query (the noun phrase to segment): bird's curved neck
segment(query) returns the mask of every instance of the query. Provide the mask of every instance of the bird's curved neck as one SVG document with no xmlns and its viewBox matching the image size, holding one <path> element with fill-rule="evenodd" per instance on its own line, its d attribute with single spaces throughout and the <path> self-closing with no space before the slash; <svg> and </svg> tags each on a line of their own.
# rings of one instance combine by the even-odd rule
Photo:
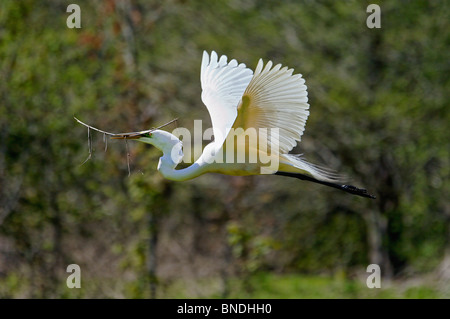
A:
<svg viewBox="0 0 450 319">
<path fill-rule="evenodd" d="M 198 176 L 202 174 L 202 166 L 198 163 L 194 163 L 190 166 L 186 168 L 178 170 L 174 168 L 178 165 L 170 162 L 166 159 L 166 155 L 160 158 L 158 168 L 159 172 L 166 178 L 170 180 L 179 181 L 183 181 L 191 179 Z"/>
<path fill-rule="evenodd" d="M 159 160 L 158 169 L 161 174 L 167 179 L 177 181 L 181 181 L 188 180 L 203 174 L 203 165 L 198 161 L 194 163 L 189 167 L 177 170 L 176 167 L 181 161 L 183 156 L 182 146 L 182 142 L 177 139 L 173 144 L 169 145 L 165 145 L 159 149 L 163 152 L 163 156 Z"/>
</svg>

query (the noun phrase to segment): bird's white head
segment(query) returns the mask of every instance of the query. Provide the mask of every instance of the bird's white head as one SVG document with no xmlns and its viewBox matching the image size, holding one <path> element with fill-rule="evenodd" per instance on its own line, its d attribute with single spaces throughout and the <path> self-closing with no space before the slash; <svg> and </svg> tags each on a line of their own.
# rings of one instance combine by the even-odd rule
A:
<svg viewBox="0 0 450 319">
<path fill-rule="evenodd" d="M 177 137 L 170 133 L 162 130 L 155 130 L 151 131 L 146 131 L 142 133 L 137 133 L 124 135 L 119 137 L 113 137 L 116 139 L 131 139 L 145 143 L 150 144 L 154 146 L 163 152 L 165 161 L 170 161 L 176 165 L 180 163 L 182 159 L 183 155 L 182 147 L 182 143 Z"/>
</svg>

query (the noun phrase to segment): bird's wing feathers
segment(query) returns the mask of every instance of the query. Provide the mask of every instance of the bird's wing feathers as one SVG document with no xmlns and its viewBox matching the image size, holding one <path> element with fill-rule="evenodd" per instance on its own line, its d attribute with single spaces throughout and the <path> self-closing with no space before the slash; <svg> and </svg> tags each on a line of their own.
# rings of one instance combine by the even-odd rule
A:
<svg viewBox="0 0 450 319">
<path fill-rule="evenodd" d="M 240 64 L 235 60 L 227 61 L 227 57 L 223 54 L 219 59 L 217 53 L 212 51 L 210 56 L 204 50 L 201 67 L 201 74 L 202 100 L 209 111 L 212 123 L 216 147 L 221 147 L 225 139 L 237 116 L 237 108 L 244 92 L 251 80 L 253 75 L 253 71 L 245 66 L 245 64 Z"/>
<path fill-rule="evenodd" d="M 301 74 L 292 75 L 294 69 L 289 69 L 278 64 L 272 68 L 272 63 L 270 60 L 264 67 L 262 59 L 259 61 L 251 81 L 245 90 L 238 108 L 238 115 L 233 127 L 240 127 L 244 129 L 253 128 L 257 130 L 261 128 L 266 128 L 269 139 L 268 144 L 274 151 L 273 146 L 278 145 L 280 155 L 288 153 L 296 144 L 301 139 L 309 113 L 309 107 L 307 93 L 307 88 Z M 270 130 L 273 128 L 278 128 L 278 144 L 275 138 L 271 138 Z"/>
</svg>

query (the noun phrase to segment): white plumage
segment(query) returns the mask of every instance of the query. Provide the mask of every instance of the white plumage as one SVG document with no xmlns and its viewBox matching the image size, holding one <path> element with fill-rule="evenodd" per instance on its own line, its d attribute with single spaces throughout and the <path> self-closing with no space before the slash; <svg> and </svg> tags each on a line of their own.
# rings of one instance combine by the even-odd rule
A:
<svg viewBox="0 0 450 319">
<path fill-rule="evenodd" d="M 224 141 L 237 116 L 237 107 L 245 90 L 249 84 L 253 75 L 253 71 L 249 69 L 243 64 L 239 64 L 234 59 L 227 63 L 227 58 L 224 54 L 219 60 L 217 54 L 213 51 L 210 59 L 207 52 L 205 51 L 202 58 L 201 73 L 202 101 L 206 106 L 210 114 L 216 145 L 219 148 Z"/>
<path fill-rule="evenodd" d="M 293 74 L 293 70 L 279 64 L 275 65 L 269 60 L 265 65 L 260 59 L 254 72 L 243 64 L 233 59 L 228 62 L 228 58 L 224 55 L 219 58 L 216 52 L 212 51 L 210 55 L 204 51 L 201 66 L 201 74 L 202 100 L 208 109 L 213 127 L 214 141 L 206 146 L 202 154 L 195 163 L 188 167 L 180 170 L 175 169 L 182 155 L 182 145 L 178 138 L 167 132 L 159 130 L 144 133 L 116 134 L 114 138 L 123 138 L 132 139 L 151 144 L 163 151 L 164 155 L 160 159 L 158 169 L 166 178 L 180 181 L 190 179 L 209 172 L 214 172 L 231 175 L 249 175 L 262 174 L 263 161 L 249 162 L 237 162 L 226 157 L 225 153 L 245 153 L 247 160 L 252 157 L 263 158 L 268 155 L 277 160 L 277 168 L 268 172 L 272 174 L 294 177 L 334 187 L 356 195 L 374 198 L 363 189 L 337 183 L 339 178 L 337 174 L 306 161 L 300 155 L 288 154 L 301 139 L 309 113 L 308 95 L 305 81 L 300 74 Z M 249 145 L 245 142 L 246 133 L 250 130 L 267 132 L 267 136 L 259 136 L 257 144 Z M 234 139 L 239 141 L 230 145 Z"/>
</svg>

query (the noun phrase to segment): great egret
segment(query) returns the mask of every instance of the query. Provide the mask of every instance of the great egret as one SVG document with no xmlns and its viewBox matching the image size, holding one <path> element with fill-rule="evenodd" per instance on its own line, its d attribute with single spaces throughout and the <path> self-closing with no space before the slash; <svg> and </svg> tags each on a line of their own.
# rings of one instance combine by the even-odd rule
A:
<svg viewBox="0 0 450 319">
<path fill-rule="evenodd" d="M 264 65 L 261 58 L 258 63 L 254 72 L 234 59 L 228 62 L 227 56 L 223 55 L 219 58 L 216 52 L 212 51 L 210 55 L 204 50 L 201 67 L 202 100 L 209 111 L 213 127 L 214 141 L 206 146 L 201 156 L 189 167 L 177 170 L 176 166 L 181 162 L 183 156 L 182 143 L 177 137 L 170 133 L 159 129 L 128 133 L 112 134 L 100 131 L 117 139 L 132 139 L 153 145 L 162 151 L 164 155 L 159 159 L 158 169 L 165 178 L 176 181 L 189 180 L 205 173 L 212 172 L 230 175 L 253 175 L 267 173 L 298 178 L 332 187 L 364 197 L 376 198 L 363 189 L 340 183 L 338 175 L 306 161 L 300 155 L 288 154 L 301 138 L 309 113 L 306 82 L 300 74 L 293 75 L 293 70 L 279 64 L 274 66 L 270 60 Z M 246 137 L 252 137 L 248 133 L 250 129 L 266 133 L 260 134 L 256 143 L 246 143 Z M 268 169 L 267 160 L 263 163 L 263 158 L 275 159 L 277 166 Z M 257 160 L 236 161 L 235 157 L 237 153 L 243 154 L 246 159 L 252 158 Z M 82 124 L 92 128 L 78 120 Z M 231 158 L 226 156 L 232 154 Z"/>
</svg>

